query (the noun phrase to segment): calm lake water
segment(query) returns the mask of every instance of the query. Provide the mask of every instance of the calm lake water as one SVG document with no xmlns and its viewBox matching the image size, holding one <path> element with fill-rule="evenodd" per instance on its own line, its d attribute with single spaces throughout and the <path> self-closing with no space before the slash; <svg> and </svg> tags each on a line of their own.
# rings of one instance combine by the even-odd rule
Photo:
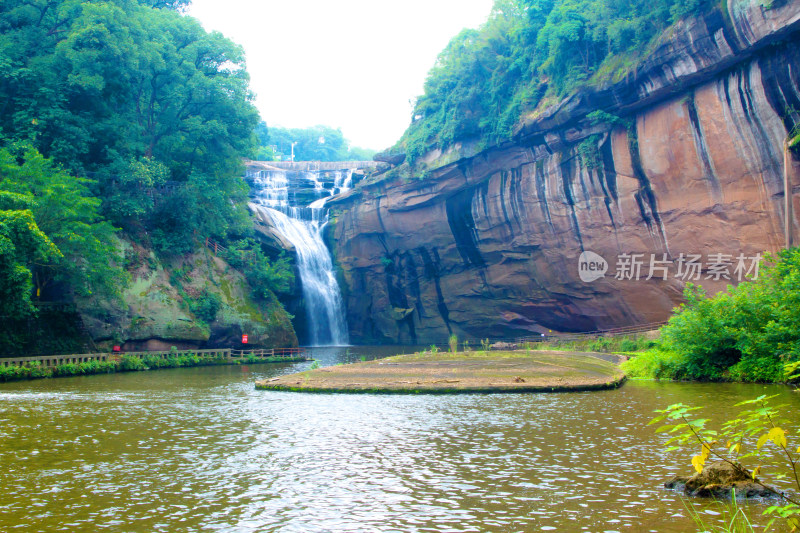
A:
<svg viewBox="0 0 800 533">
<path fill-rule="evenodd" d="M 648 423 L 654 410 L 678 402 L 709 405 L 709 415 L 725 417 L 735 402 L 765 393 L 781 395 L 783 402 L 800 408 L 800 395 L 781 386 L 629 382 L 619 390 L 591 393 L 451 396 L 309 395 L 254 390 L 254 380 L 308 368 L 307 364 L 193 368 L 0 384 L 0 531 L 398 531 L 641 531 L 680 532 L 697 530 L 684 507 L 692 504 L 708 524 L 720 523 L 724 507 L 709 501 L 688 502 L 660 485 L 672 475 L 691 471 L 689 454 L 667 453 Z M 315 356 L 325 364 L 357 360 L 371 348 L 317 350 Z M 752 503 L 749 514 L 758 517 L 765 503 Z"/>
</svg>

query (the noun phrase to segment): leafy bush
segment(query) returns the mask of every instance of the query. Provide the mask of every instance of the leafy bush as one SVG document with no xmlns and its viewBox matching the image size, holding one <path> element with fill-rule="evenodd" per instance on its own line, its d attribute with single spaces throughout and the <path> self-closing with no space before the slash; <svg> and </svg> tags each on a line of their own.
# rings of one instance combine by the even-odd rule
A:
<svg viewBox="0 0 800 533">
<path fill-rule="evenodd" d="M 636 340 L 628 339 L 627 338 L 622 340 L 619 344 L 619 351 L 626 352 L 632 352 L 638 350 L 640 344 Z"/>
<path fill-rule="evenodd" d="M 222 305 L 222 300 L 219 294 L 204 290 L 197 299 L 189 301 L 190 311 L 199 319 L 209 324 L 215 320 L 218 312 Z"/>
<path fill-rule="evenodd" d="M 685 291 L 687 302 L 679 307 L 661 332 L 664 350 L 678 355 L 677 359 L 670 358 L 671 378 L 705 380 L 733 379 L 740 381 L 783 381 L 786 377 L 784 364 L 800 360 L 800 249 L 783 250 L 776 258 L 768 257 L 769 263 L 763 267 L 760 277 L 755 281 L 744 282 L 712 298 L 707 298 L 702 287 L 689 284 Z"/>
<path fill-rule="evenodd" d="M 132 371 L 147 370 L 148 367 L 141 358 L 135 356 L 127 355 L 123 355 L 120 360 L 118 366 L 121 371 Z"/>
<path fill-rule="evenodd" d="M 775 516 L 767 525 L 767 531 L 779 516 L 795 532 L 800 524 L 800 501 L 795 494 L 773 488 L 767 477 L 773 480 L 792 479 L 795 491 L 800 489 L 800 472 L 798 471 L 800 448 L 795 452 L 795 443 L 790 443 L 785 428 L 792 423 L 786 416 L 785 405 L 774 406 L 769 402 L 777 396 L 763 396 L 738 403 L 733 406 L 745 408 L 734 417 L 726 422 L 717 430 L 707 428 L 709 419 L 697 418 L 693 412 L 701 408 L 687 406 L 681 403 L 671 405 L 665 409 L 655 411 L 659 414 L 649 424 L 666 422 L 656 429 L 656 433 L 669 433 L 669 439 L 665 441 L 669 451 L 677 449 L 694 450 L 700 445 L 700 453 L 692 457 L 691 462 L 696 472 L 701 473 L 710 458 L 726 463 L 738 473 L 746 476 L 763 489 L 772 493 L 778 504 L 769 506 L 762 514 Z M 771 445 L 776 453 L 769 455 L 763 452 L 766 445 Z M 750 460 L 752 465 L 745 466 L 744 460 Z"/>
<path fill-rule="evenodd" d="M 234 242 L 230 244 L 225 257 L 229 264 L 244 274 L 251 288 L 254 297 L 260 299 L 270 299 L 270 291 L 279 294 L 286 294 L 290 293 L 294 284 L 294 272 L 289 258 L 282 251 L 277 259 L 271 260 L 264 253 L 260 245 L 254 239 L 246 238 Z"/>
<path fill-rule="evenodd" d="M 453 354 L 457 353 L 458 349 L 458 339 L 456 335 L 452 333 L 449 337 L 448 344 L 449 344 L 450 352 Z"/>
<path fill-rule="evenodd" d="M 622 369 L 629 377 L 636 378 L 663 379 L 672 379 L 676 373 L 676 368 L 679 364 L 680 358 L 677 354 L 659 349 L 651 349 L 632 357 L 620 365 Z"/>
</svg>

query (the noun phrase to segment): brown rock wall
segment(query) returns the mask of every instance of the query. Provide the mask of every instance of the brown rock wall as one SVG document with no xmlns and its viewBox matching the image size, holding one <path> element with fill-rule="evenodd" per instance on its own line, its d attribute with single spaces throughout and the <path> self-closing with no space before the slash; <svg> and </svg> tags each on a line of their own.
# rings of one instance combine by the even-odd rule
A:
<svg viewBox="0 0 800 533">
<path fill-rule="evenodd" d="M 672 74 L 656 86 L 667 89 L 670 81 L 681 86 L 642 107 L 634 101 L 609 101 L 607 109 L 635 109 L 625 117 L 632 127 L 597 125 L 581 117 L 580 106 L 565 106 L 536 125 L 528 125 L 513 141 L 430 171 L 425 177 L 366 186 L 335 202 L 335 254 L 342 271 L 352 339 L 358 342 L 440 342 L 453 332 L 462 338 L 509 337 L 551 330 L 579 331 L 661 321 L 681 299 L 684 281 L 675 279 L 676 265 L 671 266 L 669 279 L 614 280 L 617 257 L 621 254 L 643 253 L 642 279 L 647 277 L 650 257 L 678 261 L 682 254 L 729 254 L 734 258 L 779 250 L 783 243 L 783 141 L 800 120 L 799 50 L 796 30 L 800 1 L 791 1 L 769 13 L 744 10 L 733 13 L 730 25 L 708 32 L 719 20 L 687 22 L 684 39 L 705 37 L 717 43 L 711 52 L 693 40 L 695 56 L 659 51 Z M 578 276 L 578 259 L 583 251 L 597 252 L 609 262 L 607 277 L 587 284 Z M 729 280 L 701 279 L 709 293 L 724 289 Z M 688 74 L 713 70 L 716 63 L 720 71 L 688 84 Z M 795 155 L 792 170 L 794 191 L 800 193 L 800 173 Z M 800 234 L 800 202 L 795 198 L 794 232 Z M 781 34 L 783 41 L 764 45 L 763 40 Z"/>
</svg>

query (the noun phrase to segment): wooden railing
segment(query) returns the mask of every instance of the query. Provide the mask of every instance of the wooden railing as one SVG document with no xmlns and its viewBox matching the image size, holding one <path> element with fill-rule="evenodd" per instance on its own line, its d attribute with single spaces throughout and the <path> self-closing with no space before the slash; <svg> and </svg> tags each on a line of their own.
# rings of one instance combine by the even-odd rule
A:
<svg viewBox="0 0 800 533">
<path fill-rule="evenodd" d="M 232 349 L 230 357 L 235 358 L 242 358 L 250 356 L 269 358 L 284 358 L 289 359 L 302 358 L 309 359 L 305 355 L 306 353 L 305 348 L 299 347 L 292 348 L 281 348 L 263 349 L 241 350 Z"/>
<path fill-rule="evenodd" d="M 158 351 L 119 352 L 104 353 L 74 354 L 0 358 L 0 366 L 30 366 L 33 362 L 45 367 L 52 367 L 64 364 L 76 364 L 93 361 L 103 362 L 108 361 L 118 361 L 122 356 L 167 358 L 177 356 L 188 356 L 195 355 L 203 357 L 220 358 L 233 362 L 253 356 L 258 358 L 283 359 L 290 361 L 303 361 L 310 360 L 304 348 L 282 348 L 237 350 L 239 349 L 221 349 Z"/>
<path fill-rule="evenodd" d="M 105 361 L 114 360 L 114 355 L 110 353 L 95 353 L 91 354 L 80 354 L 58 355 L 40 356 L 0 358 L 0 366 L 29 366 L 33 363 L 38 363 L 42 366 L 46 367 L 50 367 L 73 363 L 74 364 L 93 361 L 103 362 Z"/>
</svg>

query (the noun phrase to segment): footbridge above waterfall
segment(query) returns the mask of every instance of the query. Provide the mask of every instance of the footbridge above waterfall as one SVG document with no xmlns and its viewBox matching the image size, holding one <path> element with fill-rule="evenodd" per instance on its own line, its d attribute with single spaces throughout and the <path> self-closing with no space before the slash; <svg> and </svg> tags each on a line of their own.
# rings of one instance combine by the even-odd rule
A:
<svg viewBox="0 0 800 533">
<path fill-rule="evenodd" d="M 325 161 L 263 161 L 245 160 L 244 163 L 248 168 L 268 170 L 299 171 L 336 171 L 377 168 L 380 166 L 386 166 L 386 163 L 374 161 L 335 161 L 331 162 Z"/>
</svg>

